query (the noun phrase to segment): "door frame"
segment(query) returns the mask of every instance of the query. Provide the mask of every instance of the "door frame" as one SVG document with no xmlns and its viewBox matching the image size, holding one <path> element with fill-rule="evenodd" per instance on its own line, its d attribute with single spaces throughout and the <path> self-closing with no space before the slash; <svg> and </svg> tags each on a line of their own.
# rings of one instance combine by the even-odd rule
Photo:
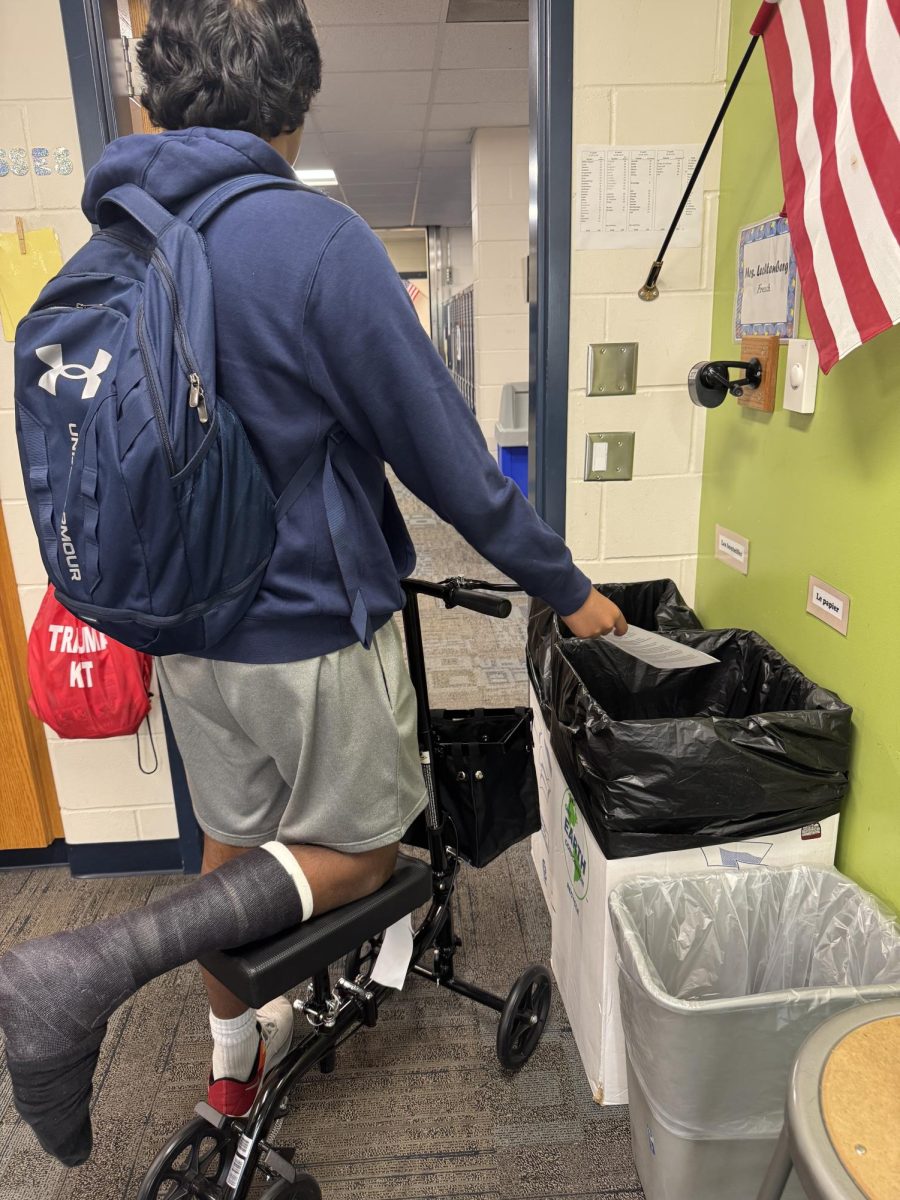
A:
<svg viewBox="0 0 900 1200">
<path fill-rule="evenodd" d="M 539 515 L 564 538 L 566 530 L 567 431 L 569 343 L 574 0 L 530 0 L 530 175 L 528 295 L 529 301 L 529 441 L 533 451 L 529 456 L 529 494 Z"/>
</svg>

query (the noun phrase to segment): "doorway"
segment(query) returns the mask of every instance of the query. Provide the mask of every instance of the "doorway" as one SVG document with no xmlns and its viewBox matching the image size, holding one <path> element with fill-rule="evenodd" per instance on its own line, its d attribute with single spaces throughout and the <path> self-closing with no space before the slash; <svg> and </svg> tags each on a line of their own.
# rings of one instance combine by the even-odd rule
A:
<svg viewBox="0 0 900 1200">
<path fill-rule="evenodd" d="M 446 282 L 472 249 L 447 260 L 453 237 L 471 221 L 471 140 L 477 127 L 519 125 L 529 130 L 528 244 L 522 260 L 522 288 L 527 290 L 530 463 L 529 495 L 541 516 L 564 535 L 565 507 L 569 290 L 573 0 L 388 0 L 373 6 L 365 0 L 308 0 L 310 12 L 319 27 L 327 63 L 324 90 L 312 112 L 300 160 L 301 171 L 333 173 L 324 185 L 378 229 L 430 227 L 429 266 L 432 335 L 447 358 L 447 337 L 439 310 L 460 288 Z M 61 0 L 84 166 L 89 170 L 109 140 L 148 125 L 139 104 L 140 80 L 134 49 L 146 23 L 150 0 Z M 524 89 L 515 90 L 515 74 L 524 79 Z"/>
</svg>

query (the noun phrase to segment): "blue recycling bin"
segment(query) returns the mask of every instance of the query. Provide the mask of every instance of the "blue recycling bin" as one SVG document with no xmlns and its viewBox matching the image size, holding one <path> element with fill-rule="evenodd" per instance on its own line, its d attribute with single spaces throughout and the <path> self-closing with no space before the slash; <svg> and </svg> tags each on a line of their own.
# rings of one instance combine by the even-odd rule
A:
<svg viewBox="0 0 900 1200">
<path fill-rule="evenodd" d="M 506 476 L 514 481 L 527 498 L 528 492 L 529 449 L 528 444 L 528 409 L 529 393 L 528 382 L 504 385 L 501 395 L 500 417 L 495 426 L 498 462 L 501 470 Z"/>
</svg>

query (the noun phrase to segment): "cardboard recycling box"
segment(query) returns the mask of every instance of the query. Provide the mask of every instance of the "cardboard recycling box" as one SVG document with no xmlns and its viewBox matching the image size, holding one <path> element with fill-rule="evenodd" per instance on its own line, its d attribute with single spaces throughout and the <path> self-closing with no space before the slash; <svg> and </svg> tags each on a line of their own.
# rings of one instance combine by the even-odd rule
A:
<svg viewBox="0 0 900 1200">
<path fill-rule="evenodd" d="M 532 837 L 532 855 L 552 921 L 551 964 L 595 1100 L 602 1104 L 622 1104 L 628 1101 L 625 1048 L 620 1013 L 615 942 L 608 910 L 609 893 L 621 881 L 641 875 L 678 875 L 701 869 L 744 870 L 760 866 L 833 865 L 839 820 L 837 815 L 798 829 L 751 840 L 630 858 L 606 859 L 576 805 L 553 752 L 537 698 L 532 689 L 533 729 L 541 814 L 541 830 Z"/>
</svg>

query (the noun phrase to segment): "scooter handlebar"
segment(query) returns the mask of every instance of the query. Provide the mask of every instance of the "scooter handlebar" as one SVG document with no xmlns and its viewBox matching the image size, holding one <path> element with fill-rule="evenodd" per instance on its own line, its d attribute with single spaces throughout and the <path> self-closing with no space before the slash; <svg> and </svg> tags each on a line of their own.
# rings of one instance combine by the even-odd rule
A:
<svg viewBox="0 0 900 1200">
<path fill-rule="evenodd" d="M 447 598 L 446 603 L 448 608 L 461 607 L 490 616 L 504 619 L 510 615 L 512 608 L 511 602 L 505 597 L 487 594 L 460 588 L 451 590 Z"/>
</svg>

